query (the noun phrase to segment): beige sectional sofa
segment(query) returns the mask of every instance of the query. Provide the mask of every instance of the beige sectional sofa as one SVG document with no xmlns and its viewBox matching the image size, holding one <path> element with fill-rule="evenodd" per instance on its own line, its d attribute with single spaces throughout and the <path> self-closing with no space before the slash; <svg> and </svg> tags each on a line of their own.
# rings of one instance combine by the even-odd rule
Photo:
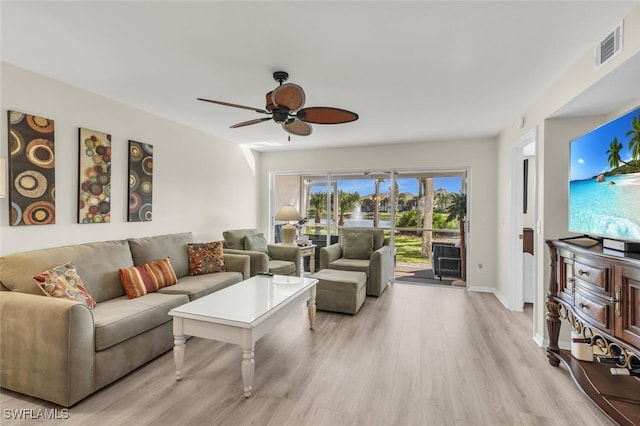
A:
<svg viewBox="0 0 640 426">
<path fill-rule="evenodd" d="M 73 245 L 12 254 L 0 258 L 0 322 L 0 383 L 2 387 L 68 407 L 173 347 L 172 322 L 168 312 L 175 307 L 238 282 L 249 277 L 249 257 L 244 255 L 224 254 L 225 271 L 195 276 L 190 276 L 187 243 L 195 242 L 191 233 L 179 233 L 151 237 Z M 67 262 L 73 262 L 89 293 L 98 303 L 91 310 L 84 304 L 46 296 L 36 284 L 32 276 Z M 168 257 L 178 279 L 178 283 L 134 299 L 127 298 L 120 279 L 119 268 L 127 268 Z"/>
</svg>

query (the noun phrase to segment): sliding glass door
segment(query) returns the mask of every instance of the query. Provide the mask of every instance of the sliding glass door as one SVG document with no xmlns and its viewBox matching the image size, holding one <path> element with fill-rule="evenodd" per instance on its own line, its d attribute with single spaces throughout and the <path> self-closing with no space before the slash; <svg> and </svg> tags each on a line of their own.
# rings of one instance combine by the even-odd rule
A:
<svg viewBox="0 0 640 426">
<path fill-rule="evenodd" d="M 394 184 L 398 195 L 395 208 L 396 214 L 393 227 L 395 258 L 395 280 L 402 282 L 451 285 L 462 277 L 462 257 L 460 251 L 460 228 L 458 219 L 453 217 L 450 211 L 456 197 L 466 192 L 466 171 L 446 170 L 411 170 L 396 172 Z"/>
<path fill-rule="evenodd" d="M 384 229 L 386 238 L 392 249 L 394 265 L 394 278 L 399 281 L 416 283 L 449 284 L 460 277 L 462 266 L 459 251 L 460 230 L 457 219 L 450 218 L 450 207 L 456 194 L 466 193 L 466 170 L 412 170 L 371 171 L 307 174 L 303 173 L 274 176 L 274 192 L 277 196 L 272 209 L 272 219 L 285 200 L 294 203 L 305 222 L 299 226 L 299 238 L 310 240 L 319 247 L 337 242 L 340 229 L 347 227 L 362 227 Z M 277 242 L 277 225 L 275 221 L 274 234 Z M 320 262 L 318 253 L 315 262 Z"/>
</svg>

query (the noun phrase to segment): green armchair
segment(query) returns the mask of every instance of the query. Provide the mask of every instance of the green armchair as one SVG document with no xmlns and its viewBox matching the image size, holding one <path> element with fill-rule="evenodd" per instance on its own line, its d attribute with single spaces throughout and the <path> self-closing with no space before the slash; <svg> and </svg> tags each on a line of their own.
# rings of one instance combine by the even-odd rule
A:
<svg viewBox="0 0 640 426">
<path fill-rule="evenodd" d="M 301 275 L 301 256 L 299 247 L 293 245 L 271 244 L 267 244 L 263 234 L 256 229 L 236 229 L 222 232 L 225 243 L 224 253 L 249 255 L 250 261 L 250 276 L 252 277 L 261 272 L 271 272 L 275 274 L 297 276 Z"/>
<path fill-rule="evenodd" d="M 392 267 L 391 249 L 385 239 L 383 230 L 363 228 L 342 228 L 338 242 L 320 249 L 320 269 L 328 269 L 365 272 L 367 276 L 366 293 L 371 296 L 379 296 L 386 288 L 391 277 Z"/>
</svg>

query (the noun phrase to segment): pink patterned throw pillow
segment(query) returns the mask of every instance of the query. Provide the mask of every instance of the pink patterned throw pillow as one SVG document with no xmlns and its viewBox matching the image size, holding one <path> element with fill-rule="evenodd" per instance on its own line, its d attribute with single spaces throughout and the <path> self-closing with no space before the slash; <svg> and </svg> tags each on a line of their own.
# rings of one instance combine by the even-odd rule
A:
<svg viewBox="0 0 640 426">
<path fill-rule="evenodd" d="M 64 299 L 85 304 L 90 308 L 96 307 L 96 302 L 86 289 L 82 280 L 78 274 L 73 264 L 70 262 L 63 265 L 55 267 L 48 271 L 43 272 L 33 277 L 45 295 Z"/>
</svg>

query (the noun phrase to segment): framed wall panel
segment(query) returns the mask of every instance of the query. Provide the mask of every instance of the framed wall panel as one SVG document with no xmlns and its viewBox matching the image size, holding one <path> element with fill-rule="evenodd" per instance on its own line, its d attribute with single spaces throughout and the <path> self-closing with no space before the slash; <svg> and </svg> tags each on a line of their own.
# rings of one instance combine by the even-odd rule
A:
<svg viewBox="0 0 640 426">
<path fill-rule="evenodd" d="M 152 221 L 152 201 L 153 179 L 153 146 L 148 144 L 129 140 L 129 198 L 128 221 L 135 222 Z"/>
<path fill-rule="evenodd" d="M 54 121 L 46 118 L 8 110 L 9 185 L 10 226 L 55 224 L 55 160 L 54 137 Z"/>
<path fill-rule="evenodd" d="M 111 216 L 111 135 L 106 133 L 94 131 L 89 129 L 79 128 L 79 180 L 78 213 L 78 223 L 84 224 L 95 223 L 109 223 Z"/>
</svg>

